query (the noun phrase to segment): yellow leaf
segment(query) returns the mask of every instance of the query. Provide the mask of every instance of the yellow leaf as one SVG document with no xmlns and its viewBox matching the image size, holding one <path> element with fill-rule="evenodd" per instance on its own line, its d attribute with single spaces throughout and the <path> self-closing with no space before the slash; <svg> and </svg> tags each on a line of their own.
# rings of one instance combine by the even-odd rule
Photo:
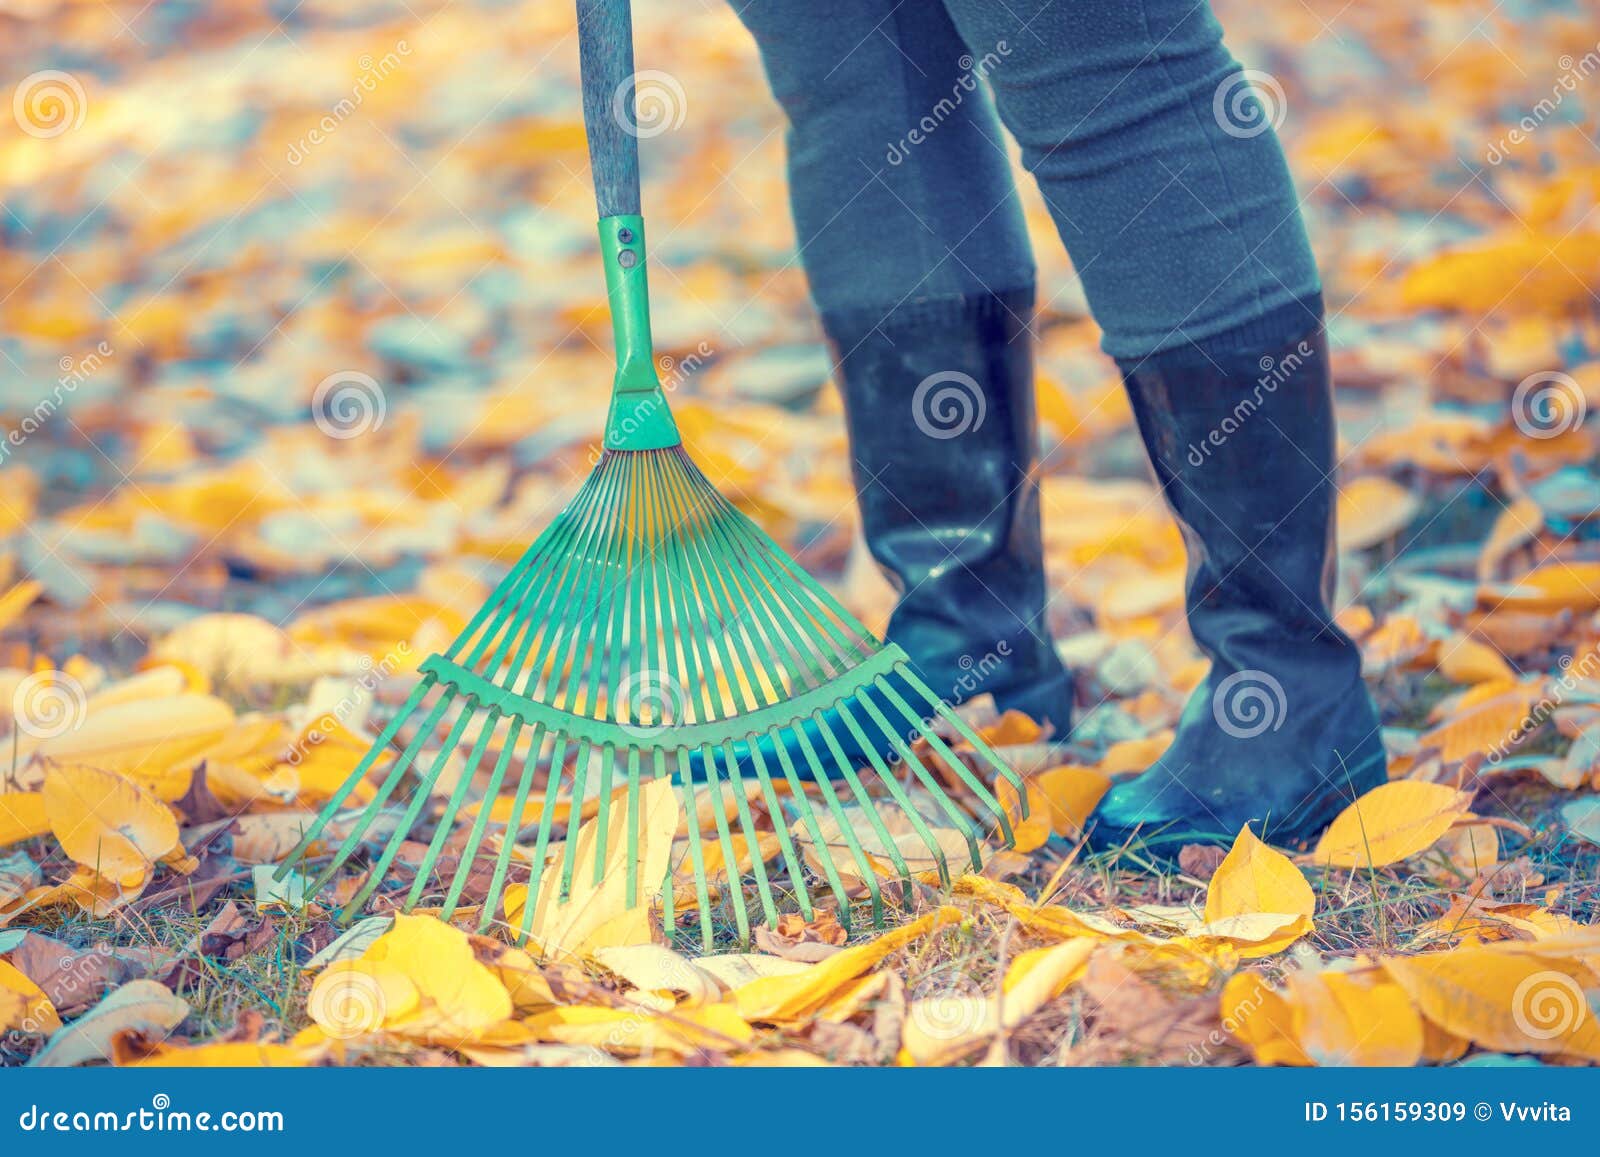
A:
<svg viewBox="0 0 1600 1157">
<path fill-rule="evenodd" d="M 530 938 L 547 957 L 590 956 L 599 948 L 650 942 L 650 910 L 666 876 L 673 838 L 683 811 L 670 779 L 657 779 L 643 786 L 638 803 L 638 839 L 635 877 L 637 893 L 631 906 L 626 890 L 629 873 L 628 807 L 611 807 L 606 818 L 603 862 L 599 858 L 600 817 L 586 822 L 578 832 L 570 896 L 565 901 L 559 900 L 564 857 L 558 857 L 543 868 L 537 901 L 529 923 Z M 523 926 L 527 888 L 507 888 L 504 903 L 507 922 L 515 928 Z"/>
<path fill-rule="evenodd" d="M 1023 794 L 1005 776 L 996 778 L 994 786 L 996 798 L 1004 809 L 1010 824 L 1013 836 L 1012 849 L 1019 853 L 1032 852 L 1045 844 L 1052 833 L 1049 807 L 1031 779 L 1025 779 L 1024 784 L 1029 812 L 1025 818 L 1022 813 Z"/>
<path fill-rule="evenodd" d="M 755 1033 L 730 1003 L 679 1008 L 666 1016 L 641 1008 L 625 1009 L 578 1006 L 561 1007 L 528 1019 L 526 1023 L 538 1038 L 566 1044 L 587 1045 L 613 1052 L 635 1053 L 656 1050 L 683 1057 L 703 1051 L 721 1052 L 752 1042 Z"/>
<path fill-rule="evenodd" d="M 1480 600 L 1492 606 L 1551 612 L 1563 610 L 1586 612 L 1600 608 L 1600 562 L 1574 562 L 1558 561 L 1529 572 L 1506 589 L 1491 586 L 1480 593 Z"/>
<path fill-rule="evenodd" d="M 400 967 L 381 960 L 362 958 L 334 961 L 318 975 L 307 1000 L 307 1014 L 332 1039 L 345 1039 L 377 1032 L 391 1019 L 401 1019 L 414 1013 L 422 1001 L 417 987 Z"/>
<path fill-rule="evenodd" d="M 937 927 L 960 922 L 960 909 L 946 906 L 863 944 L 842 950 L 827 959 L 793 975 L 764 977 L 739 986 L 731 995 L 743 1019 L 754 1022 L 785 1023 L 804 1020 L 808 1013 L 823 1004 L 848 983 L 874 967 L 896 951 L 933 931 Z"/>
<path fill-rule="evenodd" d="M 113 1059 L 118 1067 L 267 1068 L 302 1067 L 315 1064 L 322 1056 L 324 1049 L 276 1043 L 230 1042 L 190 1045 L 159 1044 L 147 1050 L 129 1048 L 129 1037 L 113 1037 Z"/>
<path fill-rule="evenodd" d="M 1462 700 L 1473 704 L 1469 709 L 1418 737 L 1419 750 L 1437 749 L 1445 763 L 1453 763 L 1477 753 L 1505 752 L 1527 738 L 1541 721 L 1529 715 L 1531 706 L 1538 696 L 1537 688 L 1519 684 L 1515 689 L 1479 702 L 1470 692 Z"/>
<path fill-rule="evenodd" d="M 941 883 L 940 862 L 950 874 L 971 863 L 965 836 L 953 828 L 927 827 L 929 839 L 917 830 L 902 811 L 878 816 L 890 839 L 883 839 L 864 808 L 851 806 L 840 809 L 840 816 L 829 814 L 818 817 L 815 831 L 805 819 L 797 819 L 790 829 L 808 864 L 820 874 L 824 871 L 823 854 L 827 855 L 846 884 L 866 884 L 868 869 L 876 878 L 900 878 L 903 871 L 919 882 L 935 885 Z M 851 844 L 851 838 L 861 850 L 859 857 Z"/>
<path fill-rule="evenodd" d="M 904 1055 L 917 1065 L 945 1065 L 971 1053 L 1004 1030 L 1015 1028 L 1083 976 L 1089 958 L 1101 941 L 1086 937 L 1025 951 L 1012 960 L 1001 983 L 1001 995 L 968 995 L 959 991 L 920 999 L 909 1004 L 902 1032 Z"/>
<path fill-rule="evenodd" d="M 60 1029 L 61 1021 L 52 1003 L 42 990 L 27 976 L 6 961 L 0 959 L 0 1033 L 15 1032 L 48 1036 Z"/>
<path fill-rule="evenodd" d="M 1097 768 L 1064 765 L 1041 772 L 1036 778 L 1038 790 L 1048 805 L 1050 824 L 1055 835 L 1072 838 L 1077 836 L 1110 786 L 1111 780 L 1107 773 Z"/>
<path fill-rule="evenodd" d="M 597 961 L 607 969 L 626 980 L 637 990 L 655 993 L 683 994 L 688 1004 L 710 1003 L 720 998 L 721 986 L 714 977 L 698 968 L 694 962 L 663 946 L 646 944 L 600 948 L 595 954 Z"/>
<path fill-rule="evenodd" d="M 472 941 L 482 962 L 494 969 L 500 981 L 510 993 L 515 1014 L 525 1014 L 545 1009 L 557 1003 L 550 986 L 530 954 L 524 950 L 482 937 L 473 937 Z"/>
<path fill-rule="evenodd" d="M 478 961 L 467 934 L 431 916 L 396 914 L 394 928 L 370 945 L 360 961 L 391 967 L 415 987 L 418 1004 L 405 1013 L 386 1012 L 384 1024 L 387 1029 L 400 1034 L 434 1040 L 472 1039 L 512 1015 L 512 998 L 493 970 Z"/>
<path fill-rule="evenodd" d="M 1497 950 L 1498 946 L 1473 945 L 1428 955 L 1386 959 L 1382 966 L 1410 996 L 1426 1019 L 1449 1033 L 1472 1041 L 1485 1048 L 1512 1053 L 1567 1054 L 1600 1062 L 1600 1028 L 1584 994 L 1595 978 L 1581 967 L 1553 959 Z"/>
<path fill-rule="evenodd" d="M 1051 834 L 1073 838 L 1077 836 L 1111 783 L 1110 776 L 1098 768 L 1070 765 L 1063 765 L 1043 770 L 1025 779 L 1029 809 L 1028 817 L 1022 818 L 1018 793 L 1003 776 L 995 781 L 996 796 L 1005 808 L 1012 824 L 1015 841 L 1014 850 L 1024 853 L 1033 851 L 1044 844 Z"/>
<path fill-rule="evenodd" d="M 42 792 L 51 830 L 68 856 L 78 864 L 110 880 L 126 884 L 145 878 L 155 862 L 181 850 L 177 823 L 172 811 L 132 782 L 112 772 L 92 767 L 75 765 L 48 769 Z"/>
<path fill-rule="evenodd" d="M 1304 875 L 1286 856 L 1264 844 L 1245 825 L 1210 882 L 1205 908 L 1206 932 L 1239 941 L 1239 929 L 1219 932 L 1220 922 L 1246 917 L 1276 914 L 1299 918 L 1280 924 L 1260 943 L 1240 943 L 1241 956 L 1259 956 L 1278 952 L 1311 930 L 1316 896 Z"/>
<path fill-rule="evenodd" d="M 1477 315 L 1491 314 L 1504 303 L 1504 286 L 1516 286 L 1514 303 L 1519 310 L 1555 315 L 1568 313 L 1590 299 L 1591 284 L 1581 270 L 1600 268 L 1600 234 L 1564 230 L 1539 232 L 1517 226 L 1464 247 L 1426 258 L 1408 272 L 1402 283 L 1402 301 L 1407 307 L 1456 309 Z"/>
<path fill-rule="evenodd" d="M 23 614 L 44 589 L 42 583 L 32 580 L 27 580 L 14 585 L 0 596 L 0 630 L 4 630 Z"/>
<path fill-rule="evenodd" d="M 199 616 L 181 625 L 151 646 L 151 658 L 188 664 L 221 686 L 243 687 L 263 679 L 284 662 L 291 653 L 292 645 L 288 636 L 281 628 L 258 616 L 239 613 L 213 613 Z"/>
<path fill-rule="evenodd" d="M 1440 644 L 1437 666 L 1440 673 L 1453 682 L 1475 684 L 1515 681 L 1515 673 L 1498 651 L 1486 644 L 1463 636 L 1453 642 Z"/>
<path fill-rule="evenodd" d="M 1123 740 L 1109 746 L 1097 767 L 1099 771 L 1109 776 L 1145 770 L 1163 754 L 1172 741 L 1174 733 L 1167 731 L 1138 739 Z"/>
<path fill-rule="evenodd" d="M 1430 848 L 1470 806 L 1472 795 L 1443 785 L 1407 780 L 1382 784 L 1349 805 L 1329 826 L 1311 856 L 1316 864 L 1338 867 L 1380 867 L 1406 859 Z"/>
<path fill-rule="evenodd" d="M 1339 487 L 1337 516 L 1338 546 L 1341 551 L 1358 551 L 1378 544 L 1398 534 L 1416 515 L 1420 502 L 1414 491 L 1382 476 L 1370 475 L 1355 479 Z"/>
<path fill-rule="evenodd" d="M 1296 1038 L 1293 1007 L 1282 992 L 1272 986 L 1263 974 L 1247 971 L 1233 975 L 1224 986 L 1220 1000 L 1221 1021 L 1225 1029 L 1251 1050 L 1258 1064 L 1306 1066 L 1314 1063 L 1299 1046 Z"/>
<path fill-rule="evenodd" d="M 1289 977 L 1287 998 L 1293 1009 L 1295 1030 L 1300 1049 L 1318 1065 L 1357 1066 L 1414 1066 L 1422 1060 L 1424 1046 L 1424 1023 L 1404 990 L 1381 974 L 1370 970 L 1365 973 L 1300 973 Z"/>
<path fill-rule="evenodd" d="M 234 723 L 234 712 L 224 701 L 210 696 L 187 694 L 166 699 L 113 702 L 100 709 L 86 709 L 81 725 L 58 735 L 19 746 L 37 757 L 65 764 L 82 763 L 131 776 L 157 777 L 220 740 Z"/>
<path fill-rule="evenodd" d="M 38 792 L 0 792 L 0 847 L 42 835 L 50 830 L 42 793 Z"/>
<path fill-rule="evenodd" d="M 1001 1021 L 1004 1027 L 1014 1027 L 1068 987 L 1082 976 L 1090 956 L 1101 941 L 1085 937 L 1020 953 L 1008 968 L 1002 983 L 1003 1000 Z"/>
</svg>

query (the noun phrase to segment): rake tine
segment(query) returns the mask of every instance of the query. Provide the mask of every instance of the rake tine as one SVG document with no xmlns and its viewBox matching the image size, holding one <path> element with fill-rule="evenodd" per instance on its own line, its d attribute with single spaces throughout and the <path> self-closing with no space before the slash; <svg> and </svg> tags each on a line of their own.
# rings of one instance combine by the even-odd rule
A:
<svg viewBox="0 0 1600 1157">
<path fill-rule="evenodd" d="M 696 797 L 692 780 L 686 772 L 689 765 L 688 750 L 680 747 L 677 751 L 677 780 L 688 821 L 688 852 L 692 866 L 701 925 L 702 941 L 708 952 L 714 943 L 708 881 L 704 861 Z"/>
<path fill-rule="evenodd" d="M 731 741 L 721 749 L 726 766 L 730 790 L 734 796 L 740 823 L 752 861 L 752 872 L 767 923 L 773 926 L 777 924 L 777 914 L 761 851 L 759 836 L 749 805 L 743 782 L 738 774 Z M 739 877 L 730 862 L 729 869 L 730 886 L 739 894 L 740 884 Z M 749 943 L 746 936 L 741 943 Z"/>
<path fill-rule="evenodd" d="M 782 805 L 760 749 L 752 741 L 749 746 L 754 763 L 757 778 L 761 785 L 767 802 L 769 813 L 773 818 L 775 834 L 779 842 L 788 876 L 794 888 L 803 918 L 810 922 L 814 917 L 813 905 L 806 886 L 801 860 L 789 834 L 785 810 Z M 769 922 L 776 923 L 776 914 L 769 914 Z"/>
<path fill-rule="evenodd" d="M 805 731 L 801 729 L 795 732 L 813 776 L 813 780 L 832 814 L 841 836 L 855 858 L 871 897 L 874 926 L 882 925 L 883 904 L 876 873 L 846 817 L 826 771 Z M 826 858 L 831 857 L 831 852 L 825 843 L 819 846 L 819 854 Z M 849 902 L 847 896 L 840 894 L 841 905 Z"/>
<path fill-rule="evenodd" d="M 432 787 L 447 765 L 462 735 L 471 722 L 476 706 L 471 699 L 466 699 L 446 739 L 436 753 L 429 770 L 415 789 L 399 823 L 365 882 L 341 911 L 341 920 L 347 919 L 361 907 L 377 888 L 430 798 Z"/>
<path fill-rule="evenodd" d="M 595 579 L 595 568 L 579 566 L 579 561 L 589 559 L 594 549 L 622 514 L 612 501 L 610 512 L 586 526 L 583 538 L 565 561 L 567 565 L 556 583 L 547 586 L 528 613 L 524 636 L 512 665 L 508 686 L 515 683 L 518 670 L 524 671 L 520 695 L 530 696 L 536 689 L 548 665 L 552 672 L 561 671 L 560 654 L 564 636 L 570 628 L 574 635 L 581 624 L 581 614 L 573 614 L 573 608 L 581 606 L 581 595 Z M 522 665 L 537 634 L 539 647 L 525 669 Z M 616 480 L 612 478 L 606 494 L 609 501 L 616 488 Z M 562 609 L 559 617 L 553 617 L 558 607 Z M 542 624 L 544 629 L 536 629 L 536 624 Z M 555 630 L 549 629 L 552 618 Z"/>
<path fill-rule="evenodd" d="M 513 756 L 522 725 L 520 718 L 513 716 L 501 751 L 496 761 L 488 784 L 462 853 L 462 857 L 445 898 L 442 918 L 448 921 L 453 914 L 474 864 L 506 771 Z"/>
<path fill-rule="evenodd" d="M 715 537 L 727 557 L 735 559 L 740 557 L 737 551 L 731 549 L 728 539 L 730 522 L 736 530 L 739 519 L 735 511 L 733 519 L 726 516 L 732 511 L 723 499 L 713 490 L 708 492 L 711 509 L 700 514 L 696 521 L 702 538 Z M 724 566 L 724 582 L 730 581 L 752 597 L 752 603 L 760 600 L 761 586 L 770 584 L 745 583 L 745 573 L 751 560 L 747 559 L 736 564 Z M 694 479 L 686 474 L 684 484 L 694 489 Z M 813 661 L 811 665 L 815 676 L 821 676 L 821 670 Z M 795 641 L 804 654 L 804 646 Z M 759 567 L 760 560 L 755 560 Z"/>
<path fill-rule="evenodd" d="M 402 909 L 409 912 L 421 898 L 432 871 L 452 830 L 455 818 L 467 795 L 476 770 L 498 723 L 500 716 L 498 709 L 490 706 L 485 716 L 482 727 L 447 803 L 445 811 L 437 823 L 435 833 L 419 867 Z"/>
<path fill-rule="evenodd" d="M 855 718 L 849 702 L 841 702 L 836 710 L 856 742 L 865 753 L 878 776 L 936 862 L 941 885 L 949 886 L 950 878 L 945 854 L 907 795 L 877 751 L 877 745 L 869 743 L 861 726 Z M 908 879 L 907 901 L 910 897 Z"/>
<path fill-rule="evenodd" d="M 600 780 L 597 792 L 597 809 L 596 820 L 597 844 L 594 868 L 591 885 L 598 887 L 602 880 L 606 861 L 609 817 L 611 803 L 613 763 L 615 756 L 614 748 L 609 743 L 602 746 L 599 757 L 601 769 Z M 630 862 L 629 875 L 633 875 L 634 869 Z"/>
<path fill-rule="evenodd" d="M 814 717 L 824 740 L 834 760 L 857 799 L 861 809 L 883 846 L 886 854 L 899 873 L 904 884 L 903 901 L 908 908 L 912 905 L 913 879 L 895 840 L 887 830 L 870 796 L 862 786 L 850 759 L 844 753 L 824 715 L 820 712 Z"/>
<path fill-rule="evenodd" d="M 773 590 L 785 598 L 798 601 L 798 587 L 811 597 L 814 616 L 846 656 L 855 661 L 868 658 L 873 649 L 870 638 L 841 605 L 818 583 L 789 559 L 771 538 L 752 521 L 741 517 L 736 524 L 740 537 L 747 547 L 742 556 L 752 560 L 767 576 Z M 835 627 L 836 622 L 851 625 L 854 638 L 848 638 Z M 777 571 L 777 578 L 765 566 L 769 559 Z"/>
<path fill-rule="evenodd" d="M 573 785 L 562 858 L 562 869 L 556 903 L 565 903 L 570 899 L 572 879 L 574 874 L 578 841 L 575 836 L 581 829 L 581 812 L 585 796 L 591 743 L 586 739 L 579 739 L 573 761 Z M 597 828 L 597 843 L 603 839 L 603 829 Z M 561 741 L 563 751 L 568 740 L 564 737 Z M 602 861 L 597 857 L 597 868 Z"/>
<path fill-rule="evenodd" d="M 485 932 L 492 925 L 503 890 L 513 850 L 520 832 L 527 799 L 545 739 L 544 728 L 536 724 L 531 736 L 529 749 L 523 760 L 522 770 L 496 862 L 490 888 L 486 897 L 478 931 Z M 538 879 L 537 864 L 532 879 Z"/>
<path fill-rule="evenodd" d="M 896 754 L 940 806 L 946 817 L 965 838 L 972 862 L 981 866 L 980 833 L 968 814 L 940 787 L 932 773 L 915 753 L 909 742 L 893 728 L 869 696 L 862 695 L 858 701 L 889 739 Z"/>
<path fill-rule="evenodd" d="M 401 710 L 391 718 L 372 745 L 316 817 L 284 862 L 274 874 L 274 879 L 281 882 L 318 838 L 358 784 L 363 781 L 377 759 L 388 747 L 413 710 L 418 706 L 436 683 L 432 676 L 425 676 L 408 697 Z"/>
<path fill-rule="evenodd" d="M 806 685 L 815 686 L 830 676 L 828 669 L 817 663 L 816 656 L 827 657 L 829 667 L 836 671 L 865 656 L 858 645 L 853 644 L 837 631 L 815 604 L 808 608 L 793 589 L 784 583 L 781 571 L 769 563 L 761 532 L 746 520 L 730 520 L 731 542 L 724 544 L 748 562 L 762 581 L 757 590 L 758 603 L 788 636 L 811 667 L 811 679 Z M 832 654 L 822 652 L 822 646 L 831 640 Z M 796 632 L 796 628 L 811 637 L 809 643 Z M 814 632 L 819 625 L 826 639 Z"/>
<path fill-rule="evenodd" d="M 663 901 L 663 927 L 668 943 L 675 942 L 677 933 L 675 911 L 675 872 L 669 856 L 665 879 L 661 893 Z M 659 746 L 652 749 L 653 780 L 658 781 L 671 776 L 665 765 L 665 750 Z M 631 810 L 630 824 L 633 829 L 638 829 L 641 799 L 636 793 L 630 802 Z"/>
<path fill-rule="evenodd" d="M 769 733 L 782 770 L 791 788 L 791 798 L 795 801 L 801 820 L 811 832 L 819 863 L 838 904 L 840 922 L 847 932 L 852 928 L 849 897 L 832 856 L 812 804 L 800 782 L 779 729 L 774 727 Z"/>
<path fill-rule="evenodd" d="M 527 614 L 529 601 L 539 588 L 538 580 L 555 573 L 558 567 L 572 565 L 568 547 L 587 525 L 589 513 L 597 502 L 609 494 L 608 480 L 601 475 L 591 474 L 571 506 L 559 516 L 558 524 L 529 549 L 516 567 L 526 576 L 515 596 L 515 610 L 498 618 L 491 634 L 477 644 L 462 665 L 475 669 L 489 638 L 498 637 L 506 627 L 510 627 L 486 666 L 496 668 L 514 640 L 532 626 L 533 620 Z M 446 653 L 446 658 L 453 660 L 472 634 L 472 623 Z M 510 580 L 509 574 L 501 587 L 506 587 Z"/>
<path fill-rule="evenodd" d="M 880 677 L 875 685 L 919 732 L 981 803 L 998 819 L 1007 846 L 1015 843 L 1007 812 L 985 786 L 969 770 L 925 719 L 920 719 L 913 710 L 886 680 Z M 897 672 L 904 676 L 908 673 L 897 668 Z M 996 756 L 994 760 L 997 766 L 1002 766 Z M 932 699 L 931 692 L 924 692 Z M 987 745 L 982 749 L 988 751 Z"/>
<path fill-rule="evenodd" d="M 706 776 L 707 795 L 712 804 L 714 825 L 723 857 L 730 901 L 733 907 L 740 944 L 749 944 L 749 923 L 737 866 L 737 850 L 734 844 L 722 800 L 722 782 L 717 776 L 712 748 L 706 744 L 700 752 Z M 736 786 L 730 783 L 728 788 L 738 794 Z"/>
<path fill-rule="evenodd" d="M 532 928 L 532 916 L 541 892 L 550 839 L 552 834 L 561 785 L 565 772 L 568 737 L 560 732 L 552 732 L 546 785 L 542 799 L 523 917 L 517 943 L 524 943 Z M 574 798 L 568 809 L 567 827 L 570 836 L 572 829 L 573 809 L 580 806 L 580 801 Z M 569 848 L 574 841 L 569 838 L 566 842 Z M 562 890 L 558 881 L 558 901 Z"/>
<path fill-rule="evenodd" d="M 1018 791 L 1021 814 L 1024 818 L 1029 814 L 1024 778 L 1005 762 L 987 741 L 980 736 L 949 704 L 933 695 L 930 689 L 922 687 L 922 691 L 940 718 L 946 720 L 985 760 L 997 768 L 997 774 L 1006 779 Z M 998 801 L 989 796 L 995 807 L 1000 807 Z"/>
<path fill-rule="evenodd" d="M 456 696 L 455 690 L 447 687 L 395 764 L 389 775 L 371 802 L 364 808 L 361 817 L 335 852 L 331 861 L 308 888 L 308 895 L 316 895 L 327 884 L 337 869 L 354 851 L 421 750 L 440 718 Z"/>
<path fill-rule="evenodd" d="M 696 525 L 701 533 L 689 538 L 684 561 L 686 570 L 693 582 L 698 575 L 698 588 L 705 592 L 722 629 L 713 634 L 711 642 L 719 654 L 722 672 L 729 673 L 729 702 L 723 702 L 721 714 L 747 711 L 756 705 L 747 696 L 744 681 L 732 674 L 742 670 L 750 673 L 755 667 L 754 663 L 735 664 L 728 648 L 729 622 L 737 623 L 738 617 L 728 590 L 726 574 L 720 578 L 705 557 L 703 545 L 706 529 L 705 525 Z M 702 524 L 702 517 L 691 513 L 690 522 Z"/>
<path fill-rule="evenodd" d="M 627 752 L 626 788 L 627 814 L 627 856 L 628 866 L 625 893 L 625 906 L 631 908 L 637 905 L 639 874 L 638 853 L 640 829 L 640 777 L 639 752 L 636 747 L 628 747 Z"/>
</svg>

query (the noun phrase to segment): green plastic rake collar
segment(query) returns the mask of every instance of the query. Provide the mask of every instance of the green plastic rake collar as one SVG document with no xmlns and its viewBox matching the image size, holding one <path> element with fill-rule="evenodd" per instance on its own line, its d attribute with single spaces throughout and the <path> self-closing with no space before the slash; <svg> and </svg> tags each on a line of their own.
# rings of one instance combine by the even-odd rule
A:
<svg viewBox="0 0 1600 1157">
<path fill-rule="evenodd" d="M 679 445 L 681 440 L 656 371 L 651 334 L 643 218 L 637 214 L 602 217 L 598 225 L 616 353 L 617 366 L 604 441 L 606 449 L 636 451 L 663 449 Z"/>
</svg>

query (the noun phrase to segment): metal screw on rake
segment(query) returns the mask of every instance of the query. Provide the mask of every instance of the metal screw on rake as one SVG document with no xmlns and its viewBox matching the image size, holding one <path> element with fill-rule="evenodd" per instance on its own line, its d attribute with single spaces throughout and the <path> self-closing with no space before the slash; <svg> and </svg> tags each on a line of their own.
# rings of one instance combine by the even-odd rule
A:
<svg viewBox="0 0 1600 1157">
<path fill-rule="evenodd" d="M 908 884 L 914 874 L 903 851 L 908 830 L 947 883 L 952 869 L 931 825 L 958 830 L 974 867 L 985 835 L 1012 840 L 1006 809 L 940 735 L 940 726 L 964 739 L 981 771 L 1021 784 L 979 736 L 918 678 L 900 647 L 881 644 L 707 480 L 682 448 L 652 357 L 635 138 L 612 104 L 633 76 L 628 0 L 578 0 L 584 104 L 618 363 L 601 459 L 572 502 L 534 542 L 446 652 L 423 662 L 420 682 L 316 820 L 279 874 L 300 863 L 384 754 L 398 752 L 379 786 L 309 890 L 314 895 L 356 851 L 409 776 L 409 799 L 345 917 L 360 909 L 384 879 L 449 767 L 455 781 L 402 907 L 421 901 L 470 794 L 487 769 L 476 814 L 442 901 L 446 918 L 456 910 L 503 789 L 515 785 L 479 928 L 493 924 L 540 768 L 546 769 L 519 940 L 528 936 L 563 791 L 573 820 L 592 798 L 602 840 L 617 807 L 626 808 L 627 901 L 637 902 L 640 785 L 668 776 L 682 795 L 702 939 L 713 938 L 711 886 L 702 839 L 718 843 L 740 940 L 748 940 L 750 919 L 744 888 L 753 885 L 766 921 L 777 921 L 777 896 L 758 851 L 742 875 L 738 849 L 760 846 L 752 799 L 767 810 L 797 906 L 810 919 L 814 902 L 806 880 L 831 891 L 848 926 L 850 880 L 865 883 L 876 923 L 883 916 L 882 861 Z M 565 840 L 560 899 L 571 889 L 576 839 Z M 962 783 L 971 813 L 943 790 L 940 768 Z M 811 876 L 784 816 L 809 837 Z M 696 795 L 711 797 L 709 831 L 701 833 Z M 663 890 L 667 933 L 674 929 L 671 876 Z"/>
</svg>

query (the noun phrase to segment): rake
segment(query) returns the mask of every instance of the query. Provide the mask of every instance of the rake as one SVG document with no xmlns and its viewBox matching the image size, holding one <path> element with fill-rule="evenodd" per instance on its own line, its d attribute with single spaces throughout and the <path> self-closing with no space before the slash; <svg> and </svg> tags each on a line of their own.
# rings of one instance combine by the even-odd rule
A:
<svg viewBox="0 0 1600 1157">
<path fill-rule="evenodd" d="M 948 884 L 954 857 L 981 866 L 980 841 L 1012 842 L 1011 818 L 986 781 L 1003 776 L 1024 800 L 1019 779 L 972 728 L 920 679 L 901 647 L 881 643 L 712 485 L 684 452 L 652 354 L 638 170 L 629 0 L 577 0 L 583 95 L 617 365 L 600 459 L 574 498 L 511 569 L 448 650 L 423 661 L 418 684 L 307 831 L 279 875 L 307 858 L 335 818 L 350 828 L 307 893 L 317 894 L 364 843 L 380 816 L 397 823 L 340 917 L 352 916 L 373 895 L 419 824 L 435 823 L 402 910 L 443 889 L 444 918 L 455 913 L 505 791 L 511 799 L 482 910 L 481 931 L 493 924 L 519 842 L 532 835 L 532 870 L 517 940 L 527 939 L 547 858 L 561 855 L 559 903 L 571 892 L 577 839 L 553 851 L 551 838 L 586 805 L 602 833 L 627 831 L 627 904 L 637 904 L 641 785 L 667 777 L 681 795 L 689 831 L 676 873 L 691 869 L 703 941 L 713 943 L 711 884 L 724 874 L 740 941 L 750 939 L 749 886 L 768 924 L 777 923 L 779 899 L 765 860 L 781 858 L 800 914 L 813 917 L 813 888 L 830 890 L 847 929 L 852 896 L 869 895 L 874 924 L 883 920 L 885 884 L 927 876 Z M 448 885 L 434 873 L 458 823 L 472 818 Z M 359 813 L 341 810 L 376 766 L 383 779 Z M 665 933 L 675 935 L 673 871 L 662 890 Z M 448 793 L 441 815 L 428 806 Z"/>
</svg>

